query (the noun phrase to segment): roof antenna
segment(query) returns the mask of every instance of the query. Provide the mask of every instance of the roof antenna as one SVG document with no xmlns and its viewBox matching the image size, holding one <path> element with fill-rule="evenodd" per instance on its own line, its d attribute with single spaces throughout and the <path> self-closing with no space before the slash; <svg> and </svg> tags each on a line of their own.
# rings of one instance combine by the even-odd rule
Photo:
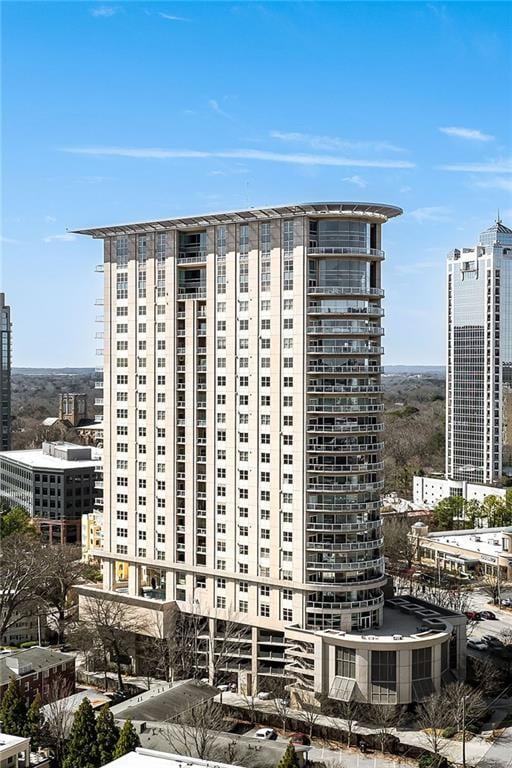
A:
<svg viewBox="0 0 512 768">
<path fill-rule="evenodd" d="M 500 216 L 500 213 L 499 208 L 497 212 L 497 217 L 496 222 L 498 225 L 502 223 Z"/>
</svg>

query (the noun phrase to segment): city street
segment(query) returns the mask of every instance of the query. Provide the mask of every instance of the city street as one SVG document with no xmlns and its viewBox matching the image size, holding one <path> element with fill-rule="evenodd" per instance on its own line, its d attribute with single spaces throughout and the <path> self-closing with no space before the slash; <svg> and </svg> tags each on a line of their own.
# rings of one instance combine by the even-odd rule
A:
<svg viewBox="0 0 512 768">
<path fill-rule="evenodd" d="M 512 609 L 501 609 L 493 605 L 490 596 L 484 592 L 481 588 L 476 587 L 470 594 L 470 601 L 469 610 L 481 611 L 486 610 L 492 611 L 497 616 L 497 620 L 487 620 L 472 622 L 468 627 L 468 636 L 474 639 L 477 639 L 486 635 L 492 635 L 498 637 L 508 630 L 512 633 Z"/>
</svg>

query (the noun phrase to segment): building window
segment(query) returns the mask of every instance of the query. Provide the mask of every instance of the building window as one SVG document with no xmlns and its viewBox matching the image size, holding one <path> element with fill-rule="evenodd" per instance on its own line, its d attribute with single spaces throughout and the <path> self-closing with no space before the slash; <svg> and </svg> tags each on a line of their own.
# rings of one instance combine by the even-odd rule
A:
<svg viewBox="0 0 512 768">
<path fill-rule="evenodd" d="M 355 649 L 350 648 L 336 647 L 335 656 L 335 675 L 355 679 L 356 675 L 356 658 Z"/>
<path fill-rule="evenodd" d="M 397 699 L 397 666 L 396 651 L 371 651 L 371 673 L 372 695 L 372 701 L 378 703 L 396 703 Z"/>
<path fill-rule="evenodd" d="M 428 696 L 433 692 L 432 669 L 432 651 L 431 647 L 423 648 L 413 649 L 412 654 L 412 690 L 414 701 L 420 701 Z"/>
</svg>

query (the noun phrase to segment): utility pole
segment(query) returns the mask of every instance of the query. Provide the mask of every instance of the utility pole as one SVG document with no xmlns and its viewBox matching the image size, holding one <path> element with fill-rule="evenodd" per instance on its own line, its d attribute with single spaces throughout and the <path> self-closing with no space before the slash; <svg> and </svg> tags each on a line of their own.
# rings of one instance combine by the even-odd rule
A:
<svg viewBox="0 0 512 768">
<path fill-rule="evenodd" d="M 462 764 L 463 768 L 466 768 L 466 735 L 465 731 L 466 721 L 466 697 L 464 694 L 462 697 Z"/>
</svg>

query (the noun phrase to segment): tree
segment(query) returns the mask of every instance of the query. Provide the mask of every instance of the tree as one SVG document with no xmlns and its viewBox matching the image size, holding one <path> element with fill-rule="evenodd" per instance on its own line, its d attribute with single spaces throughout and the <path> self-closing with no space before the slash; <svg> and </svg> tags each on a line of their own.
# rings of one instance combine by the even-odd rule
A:
<svg viewBox="0 0 512 768">
<path fill-rule="evenodd" d="M 0 541 L 4 541 L 8 536 L 16 534 L 20 535 L 29 534 L 36 534 L 30 516 L 26 510 L 20 506 L 15 506 L 9 509 L 7 505 L 7 510 L 0 510 Z"/>
<path fill-rule="evenodd" d="M 51 749 L 54 764 L 60 768 L 64 762 L 66 744 L 73 719 L 73 706 L 68 697 L 72 693 L 73 685 L 69 680 L 56 678 L 52 681 L 45 704 L 45 709 L 41 740 L 43 745 Z"/>
<path fill-rule="evenodd" d="M 58 642 L 63 644 L 65 637 L 65 631 L 72 618 L 68 613 L 70 593 L 74 585 L 85 579 L 86 564 L 80 561 L 81 547 L 66 545 L 64 546 L 53 546 L 45 550 L 45 556 L 48 561 L 45 586 L 45 593 L 48 604 L 56 610 L 58 618 Z"/>
<path fill-rule="evenodd" d="M 381 751 L 384 752 L 389 745 L 392 735 L 392 730 L 398 726 L 401 722 L 403 713 L 401 709 L 393 705 L 383 704 L 371 704 L 369 712 L 369 718 L 377 727 L 376 735 L 380 743 Z"/>
<path fill-rule="evenodd" d="M 299 763 L 295 749 L 292 743 L 288 745 L 276 768 L 299 768 Z"/>
<path fill-rule="evenodd" d="M 411 534 L 411 527 L 408 518 L 398 515 L 386 515 L 383 520 L 384 549 L 384 553 L 389 559 L 390 567 L 393 568 L 393 572 L 404 568 L 411 569 L 416 555 L 417 541 Z"/>
<path fill-rule="evenodd" d="M 284 679 L 276 678 L 271 681 L 269 688 L 272 698 L 271 702 L 275 712 L 281 721 L 281 726 L 283 731 L 286 730 L 289 712 L 289 696 Z"/>
<path fill-rule="evenodd" d="M 22 698 L 18 684 L 15 678 L 11 678 L 5 694 L 0 705 L 0 718 L 4 732 L 15 736 L 24 737 L 27 732 L 27 710 L 24 698 Z"/>
<path fill-rule="evenodd" d="M 96 725 L 97 743 L 99 752 L 100 766 L 110 762 L 114 759 L 114 753 L 121 734 L 115 722 L 112 712 L 106 703 L 102 708 L 96 720 Z"/>
<path fill-rule="evenodd" d="M 338 720 L 340 719 L 344 720 L 347 732 L 347 746 L 351 746 L 353 729 L 355 723 L 359 716 L 360 710 L 360 705 L 353 700 L 345 701 L 336 700 L 327 698 L 322 701 L 322 706 L 323 712 L 333 720 L 332 726 L 338 729 L 339 725 Z"/>
<path fill-rule="evenodd" d="M 442 739 L 442 732 L 446 726 L 451 714 L 450 709 L 450 700 L 443 691 L 433 693 L 419 705 L 417 722 L 419 727 L 424 731 L 427 741 L 437 759 L 440 755 L 443 742 Z"/>
<path fill-rule="evenodd" d="M 49 569 L 49 560 L 40 542 L 28 535 L 12 534 L 1 542 L 0 575 L 0 639 L 8 629 L 20 621 L 34 615 L 44 604 L 44 587 Z"/>
<path fill-rule="evenodd" d="M 85 698 L 79 706 L 74 717 L 66 749 L 66 754 L 62 768 L 99 768 L 100 764 L 99 753 L 96 737 L 96 726 L 95 715 L 91 705 L 89 699 Z"/>
<path fill-rule="evenodd" d="M 313 729 L 322 713 L 320 707 L 320 703 L 318 700 L 312 701 L 310 697 L 306 698 L 298 693 L 297 696 L 300 706 L 301 717 L 308 724 L 308 735 L 311 737 L 313 733 Z"/>
<path fill-rule="evenodd" d="M 481 506 L 481 516 L 486 519 L 486 527 L 494 527 L 503 526 L 508 524 L 507 504 L 506 499 L 503 499 L 494 495 L 489 495 L 483 500 Z"/>
<path fill-rule="evenodd" d="M 433 523 L 436 530 L 453 530 L 460 527 L 464 520 L 464 512 L 465 502 L 462 496 L 453 496 L 442 499 L 436 506 L 433 512 Z"/>
<path fill-rule="evenodd" d="M 163 732 L 164 737 L 171 747 L 171 749 L 177 753 L 198 757 L 202 759 L 214 759 L 217 753 L 220 732 L 226 729 L 222 707 L 211 699 L 193 707 L 169 721 Z"/>
<path fill-rule="evenodd" d="M 140 747 L 140 739 L 133 726 L 130 719 L 127 719 L 124 723 L 119 735 L 119 738 L 115 748 L 113 757 L 115 759 L 119 758 L 128 753 L 134 751 L 138 747 Z"/>
<path fill-rule="evenodd" d="M 31 741 L 31 746 L 34 752 L 40 744 L 41 738 L 42 721 L 41 704 L 41 696 L 38 691 L 31 703 L 27 713 L 26 730 L 27 736 L 29 736 Z"/>
<path fill-rule="evenodd" d="M 133 607 L 121 601 L 113 600 L 106 596 L 99 595 L 86 600 L 79 624 L 80 633 L 84 639 L 90 634 L 94 637 L 101 650 L 105 664 L 110 657 L 116 668 L 119 690 L 124 690 L 122 671 L 123 658 L 128 655 L 131 646 L 132 634 L 142 633 L 146 626 L 145 622 Z"/>
</svg>

